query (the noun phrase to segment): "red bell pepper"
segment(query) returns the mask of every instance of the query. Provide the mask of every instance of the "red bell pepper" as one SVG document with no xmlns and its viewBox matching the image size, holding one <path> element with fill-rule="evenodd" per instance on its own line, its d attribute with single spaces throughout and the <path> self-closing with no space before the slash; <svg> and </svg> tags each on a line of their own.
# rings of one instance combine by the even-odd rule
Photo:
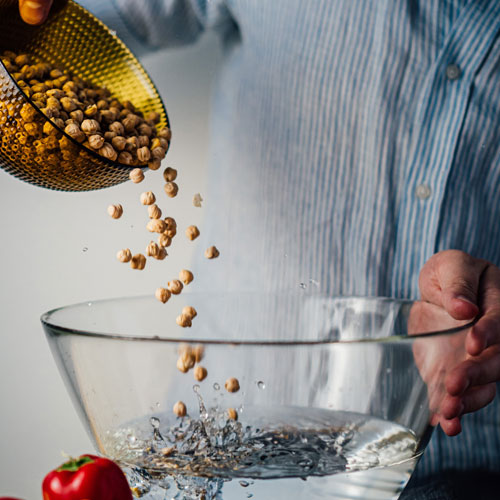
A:
<svg viewBox="0 0 500 500">
<path fill-rule="evenodd" d="M 132 500 L 132 494 L 127 479 L 117 464 L 110 460 L 92 455 L 83 455 L 78 458 L 70 460 L 48 474 L 45 478 L 42 485 L 43 500 Z"/>
</svg>

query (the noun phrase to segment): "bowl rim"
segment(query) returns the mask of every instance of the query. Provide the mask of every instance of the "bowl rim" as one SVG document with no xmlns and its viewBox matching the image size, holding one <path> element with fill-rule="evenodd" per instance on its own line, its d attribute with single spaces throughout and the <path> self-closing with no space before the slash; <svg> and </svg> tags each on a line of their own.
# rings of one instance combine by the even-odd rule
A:
<svg viewBox="0 0 500 500">
<path fill-rule="evenodd" d="M 179 338 L 155 335 L 144 336 L 109 333 L 72 328 L 52 323 L 50 319 L 54 314 L 64 310 L 97 304 L 117 302 L 127 300 L 153 300 L 152 295 L 142 295 L 115 297 L 79 302 L 51 309 L 40 316 L 40 320 L 44 328 L 58 335 L 74 335 L 84 337 L 119 340 L 137 342 L 162 342 L 178 344 L 226 345 L 235 346 L 304 346 L 350 344 L 371 343 L 379 343 L 412 342 L 417 339 L 453 334 L 464 331 L 470 328 L 478 321 L 477 317 L 459 326 L 446 329 L 419 333 L 410 335 L 406 334 L 398 334 L 377 338 L 366 338 L 335 340 L 328 339 L 314 340 L 255 340 L 219 339 Z M 332 295 L 321 293 L 308 294 L 308 295 L 341 300 L 381 301 L 403 305 L 410 305 L 416 303 L 431 303 L 421 300 L 404 299 L 384 296 L 368 296 L 354 295 L 350 296 Z M 257 292 L 221 292 L 220 295 L 228 294 L 233 295 L 263 295 Z M 188 295 L 205 295 L 201 292 L 192 292 Z"/>
<path fill-rule="evenodd" d="M 103 162 L 111 167 L 117 168 L 118 167 L 122 170 L 131 170 L 138 168 L 144 170 L 148 168 L 148 164 L 128 165 L 124 164 L 117 161 L 113 161 L 100 155 L 92 149 L 88 148 L 74 139 L 42 112 L 39 107 L 35 105 L 31 98 L 27 96 L 5 65 L 0 57 L 0 65 L 8 76 L 10 80 L 28 103 L 48 122 L 80 149 L 82 149 L 98 160 Z M 169 116 L 162 98 L 157 88 L 149 74 L 136 56 L 122 40 L 117 36 L 115 31 L 110 28 L 88 10 L 73 0 L 67 0 L 65 6 L 56 14 L 60 14 L 70 4 L 76 8 L 80 9 L 94 21 L 101 26 L 108 36 L 124 50 L 133 60 L 138 66 L 156 94 L 158 98 L 166 118 L 166 126 L 171 129 Z M 168 146 L 166 153 L 170 148 L 170 140 Z M 51 22 L 49 17 L 47 22 Z"/>
</svg>

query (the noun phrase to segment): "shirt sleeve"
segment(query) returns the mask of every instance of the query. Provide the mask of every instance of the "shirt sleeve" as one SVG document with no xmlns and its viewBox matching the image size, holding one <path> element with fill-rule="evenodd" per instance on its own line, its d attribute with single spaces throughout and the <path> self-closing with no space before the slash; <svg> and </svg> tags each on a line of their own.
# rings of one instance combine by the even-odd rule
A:
<svg viewBox="0 0 500 500">
<path fill-rule="evenodd" d="M 232 29 L 236 26 L 224 1 L 225 0 L 149 0 L 145 1 L 129 0 L 82 0 L 82 5 L 100 19 L 111 29 L 117 32 L 117 36 L 125 42 L 136 55 L 140 56 L 147 52 L 166 47 L 175 47 L 194 43 L 203 32 L 208 29 L 223 31 Z"/>
</svg>

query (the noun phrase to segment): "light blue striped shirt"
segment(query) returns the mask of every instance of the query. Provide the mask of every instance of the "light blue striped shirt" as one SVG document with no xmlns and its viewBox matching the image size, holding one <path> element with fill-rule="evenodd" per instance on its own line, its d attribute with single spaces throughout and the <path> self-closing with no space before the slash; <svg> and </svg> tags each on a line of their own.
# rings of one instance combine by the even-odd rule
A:
<svg viewBox="0 0 500 500">
<path fill-rule="evenodd" d="M 442 249 L 460 249 L 500 266 L 500 2 L 493 0 L 169 0 L 99 2 L 87 0 L 87 6 L 113 28 L 138 54 L 152 48 L 193 42 L 206 29 L 218 30 L 225 53 L 213 96 L 211 171 L 203 236 L 224 250 L 211 278 L 210 288 L 237 289 L 295 288 L 301 283 L 335 294 L 418 297 L 418 272 L 431 255 Z M 481 411 L 464 417 L 464 430 L 459 437 L 449 438 L 437 430 L 418 470 L 423 474 L 449 468 L 480 468 L 500 470 L 500 412 L 498 400 Z"/>
</svg>

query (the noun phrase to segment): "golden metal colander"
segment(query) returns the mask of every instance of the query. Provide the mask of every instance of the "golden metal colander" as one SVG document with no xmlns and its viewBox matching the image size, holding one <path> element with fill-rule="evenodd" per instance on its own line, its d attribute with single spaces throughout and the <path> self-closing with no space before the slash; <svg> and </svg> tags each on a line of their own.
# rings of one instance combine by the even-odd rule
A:
<svg viewBox="0 0 500 500">
<path fill-rule="evenodd" d="M 147 73 L 129 49 L 99 20 L 73 1 L 55 1 L 48 20 L 42 26 L 30 26 L 22 21 L 19 14 L 17 1 L 0 0 L 0 53 L 9 50 L 19 53 L 29 53 L 40 60 L 65 69 L 73 74 L 100 86 L 108 88 L 113 96 L 119 100 L 132 102 L 136 109 L 146 114 L 153 111 L 160 114 L 159 128 L 170 126 L 167 114 L 158 92 Z M 4 65 L 0 61 L 0 166 L 9 173 L 29 183 L 51 189 L 69 191 L 84 191 L 109 187 L 127 180 L 131 170 L 136 167 L 108 160 L 69 137 L 61 128 L 57 132 L 66 137 L 72 153 L 63 155 L 59 149 L 50 150 L 42 154 L 33 145 L 33 138 L 26 135 L 20 109 L 28 102 L 37 110 L 37 119 L 42 126 L 49 121 L 22 91 Z"/>
</svg>

